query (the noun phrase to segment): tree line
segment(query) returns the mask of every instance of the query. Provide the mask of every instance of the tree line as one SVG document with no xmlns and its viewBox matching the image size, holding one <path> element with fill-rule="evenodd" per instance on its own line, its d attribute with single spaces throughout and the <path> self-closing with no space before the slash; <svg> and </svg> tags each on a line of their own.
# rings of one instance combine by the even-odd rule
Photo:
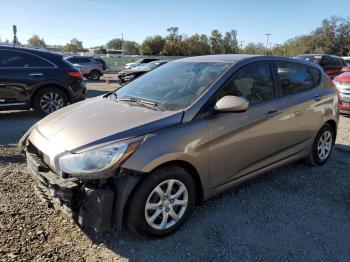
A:
<svg viewBox="0 0 350 262">
<path fill-rule="evenodd" d="M 101 53 L 106 53 L 107 49 L 122 50 L 126 54 L 156 55 L 173 56 L 192 56 L 212 54 L 233 54 L 237 53 L 256 54 L 263 54 L 287 56 L 294 56 L 309 53 L 324 53 L 342 56 L 350 56 L 350 19 L 338 16 L 333 16 L 322 21 L 321 25 L 309 34 L 299 36 L 289 39 L 281 44 L 272 44 L 268 47 L 263 43 L 258 43 L 250 42 L 242 49 L 239 48 L 237 38 L 237 31 L 231 30 L 223 34 L 217 29 L 212 30 L 211 35 L 201 34 L 196 34 L 189 36 L 185 34 L 180 34 L 178 27 L 171 27 L 167 29 L 167 35 L 164 37 L 159 35 L 149 36 L 140 44 L 134 41 L 126 40 L 115 38 L 107 42 L 105 46 L 101 46 L 97 47 Z M 64 46 L 55 46 L 60 50 L 64 52 L 84 52 L 88 50 L 83 47 L 82 41 L 74 39 Z M 44 40 L 35 34 L 28 41 L 28 45 L 35 47 L 47 47 Z"/>
</svg>

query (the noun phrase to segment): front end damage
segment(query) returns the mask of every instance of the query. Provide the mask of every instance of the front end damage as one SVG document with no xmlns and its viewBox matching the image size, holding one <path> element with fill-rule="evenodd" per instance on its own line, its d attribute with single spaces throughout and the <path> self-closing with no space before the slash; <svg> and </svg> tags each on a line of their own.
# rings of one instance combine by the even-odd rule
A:
<svg viewBox="0 0 350 262">
<path fill-rule="evenodd" d="M 128 198 L 134 188 L 141 177 L 141 173 L 135 171 L 119 168 L 115 171 L 115 175 L 111 177 L 103 179 L 87 180 L 84 181 L 74 177 L 68 177 L 60 176 L 51 170 L 49 166 L 44 162 L 42 152 L 29 143 L 26 148 L 26 156 L 28 168 L 32 176 L 35 180 L 35 190 L 41 199 L 51 207 L 62 210 L 66 214 L 72 217 L 79 225 L 92 228 L 97 231 L 107 230 L 115 227 L 120 228 L 122 225 L 125 206 Z"/>
</svg>

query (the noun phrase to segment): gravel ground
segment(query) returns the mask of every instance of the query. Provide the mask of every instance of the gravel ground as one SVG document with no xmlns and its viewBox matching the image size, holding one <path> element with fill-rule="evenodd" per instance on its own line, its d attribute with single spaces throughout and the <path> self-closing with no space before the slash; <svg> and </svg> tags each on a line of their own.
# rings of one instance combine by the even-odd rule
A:
<svg viewBox="0 0 350 262">
<path fill-rule="evenodd" d="M 181 260 L 200 261 L 213 261 L 236 260 L 255 261 L 350 261 L 350 136 L 350 118 L 341 117 L 337 142 L 331 158 L 325 166 L 318 168 L 311 168 L 299 162 L 272 171 L 236 189 L 230 190 L 197 208 L 187 224 L 176 233 L 168 238 L 150 241 L 142 240 L 125 230 L 99 233 L 81 229 L 66 216 L 40 203 L 33 191 L 33 182 L 26 169 L 25 160 L 14 144 L 28 127 L 39 119 L 31 112 L 0 112 L 0 261 L 20 261 L 24 260 L 45 261 L 63 260 L 68 261 L 177 261 Z M 89 83 L 89 88 L 98 92 L 107 87 L 100 83 L 99 87 Z"/>
</svg>

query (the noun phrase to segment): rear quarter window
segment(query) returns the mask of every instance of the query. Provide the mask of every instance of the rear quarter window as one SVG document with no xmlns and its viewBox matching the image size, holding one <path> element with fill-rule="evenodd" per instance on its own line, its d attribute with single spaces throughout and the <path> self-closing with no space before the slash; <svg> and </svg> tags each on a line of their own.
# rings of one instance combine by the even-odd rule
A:
<svg viewBox="0 0 350 262">
<path fill-rule="evenodd" d="M 297 93 L 306 90 L 313 88 L 315 85 L 314 79 L 310 71 L 308 66 L 301 65 L 301 64 L 286 62 L 276 62 L 277 75 L 283 95 L 288 95 Z"/>
<path fill-rule="evenodd" d="M 38 56 L 23 52 L 8 50 L 0 50 L 0 67 L 5 68 L 50 68 L 54 67 L 54 65 L 48 61 Z"/>
</svg>

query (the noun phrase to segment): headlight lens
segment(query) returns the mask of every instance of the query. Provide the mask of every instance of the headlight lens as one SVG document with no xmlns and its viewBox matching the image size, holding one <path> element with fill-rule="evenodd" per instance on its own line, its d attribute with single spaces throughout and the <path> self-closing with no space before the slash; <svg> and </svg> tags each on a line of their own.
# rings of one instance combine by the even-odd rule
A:
<svg viewBox="0 0 350 262">
<path fill-rule="evenodd" d="M 124 160 L 132 153 L 137 149 L 138 143 L 130 144 L 124 143 L 116 144 L 88 151 L 78 154 L 72 154 L 61 157 L 59 160 L 60 169 L 64 172 L 68 173 L 72 175 L 79 175 L 90 174 L 100 172 L 107 169 L 112 166 L 116 166 Z"/>
</svg>

